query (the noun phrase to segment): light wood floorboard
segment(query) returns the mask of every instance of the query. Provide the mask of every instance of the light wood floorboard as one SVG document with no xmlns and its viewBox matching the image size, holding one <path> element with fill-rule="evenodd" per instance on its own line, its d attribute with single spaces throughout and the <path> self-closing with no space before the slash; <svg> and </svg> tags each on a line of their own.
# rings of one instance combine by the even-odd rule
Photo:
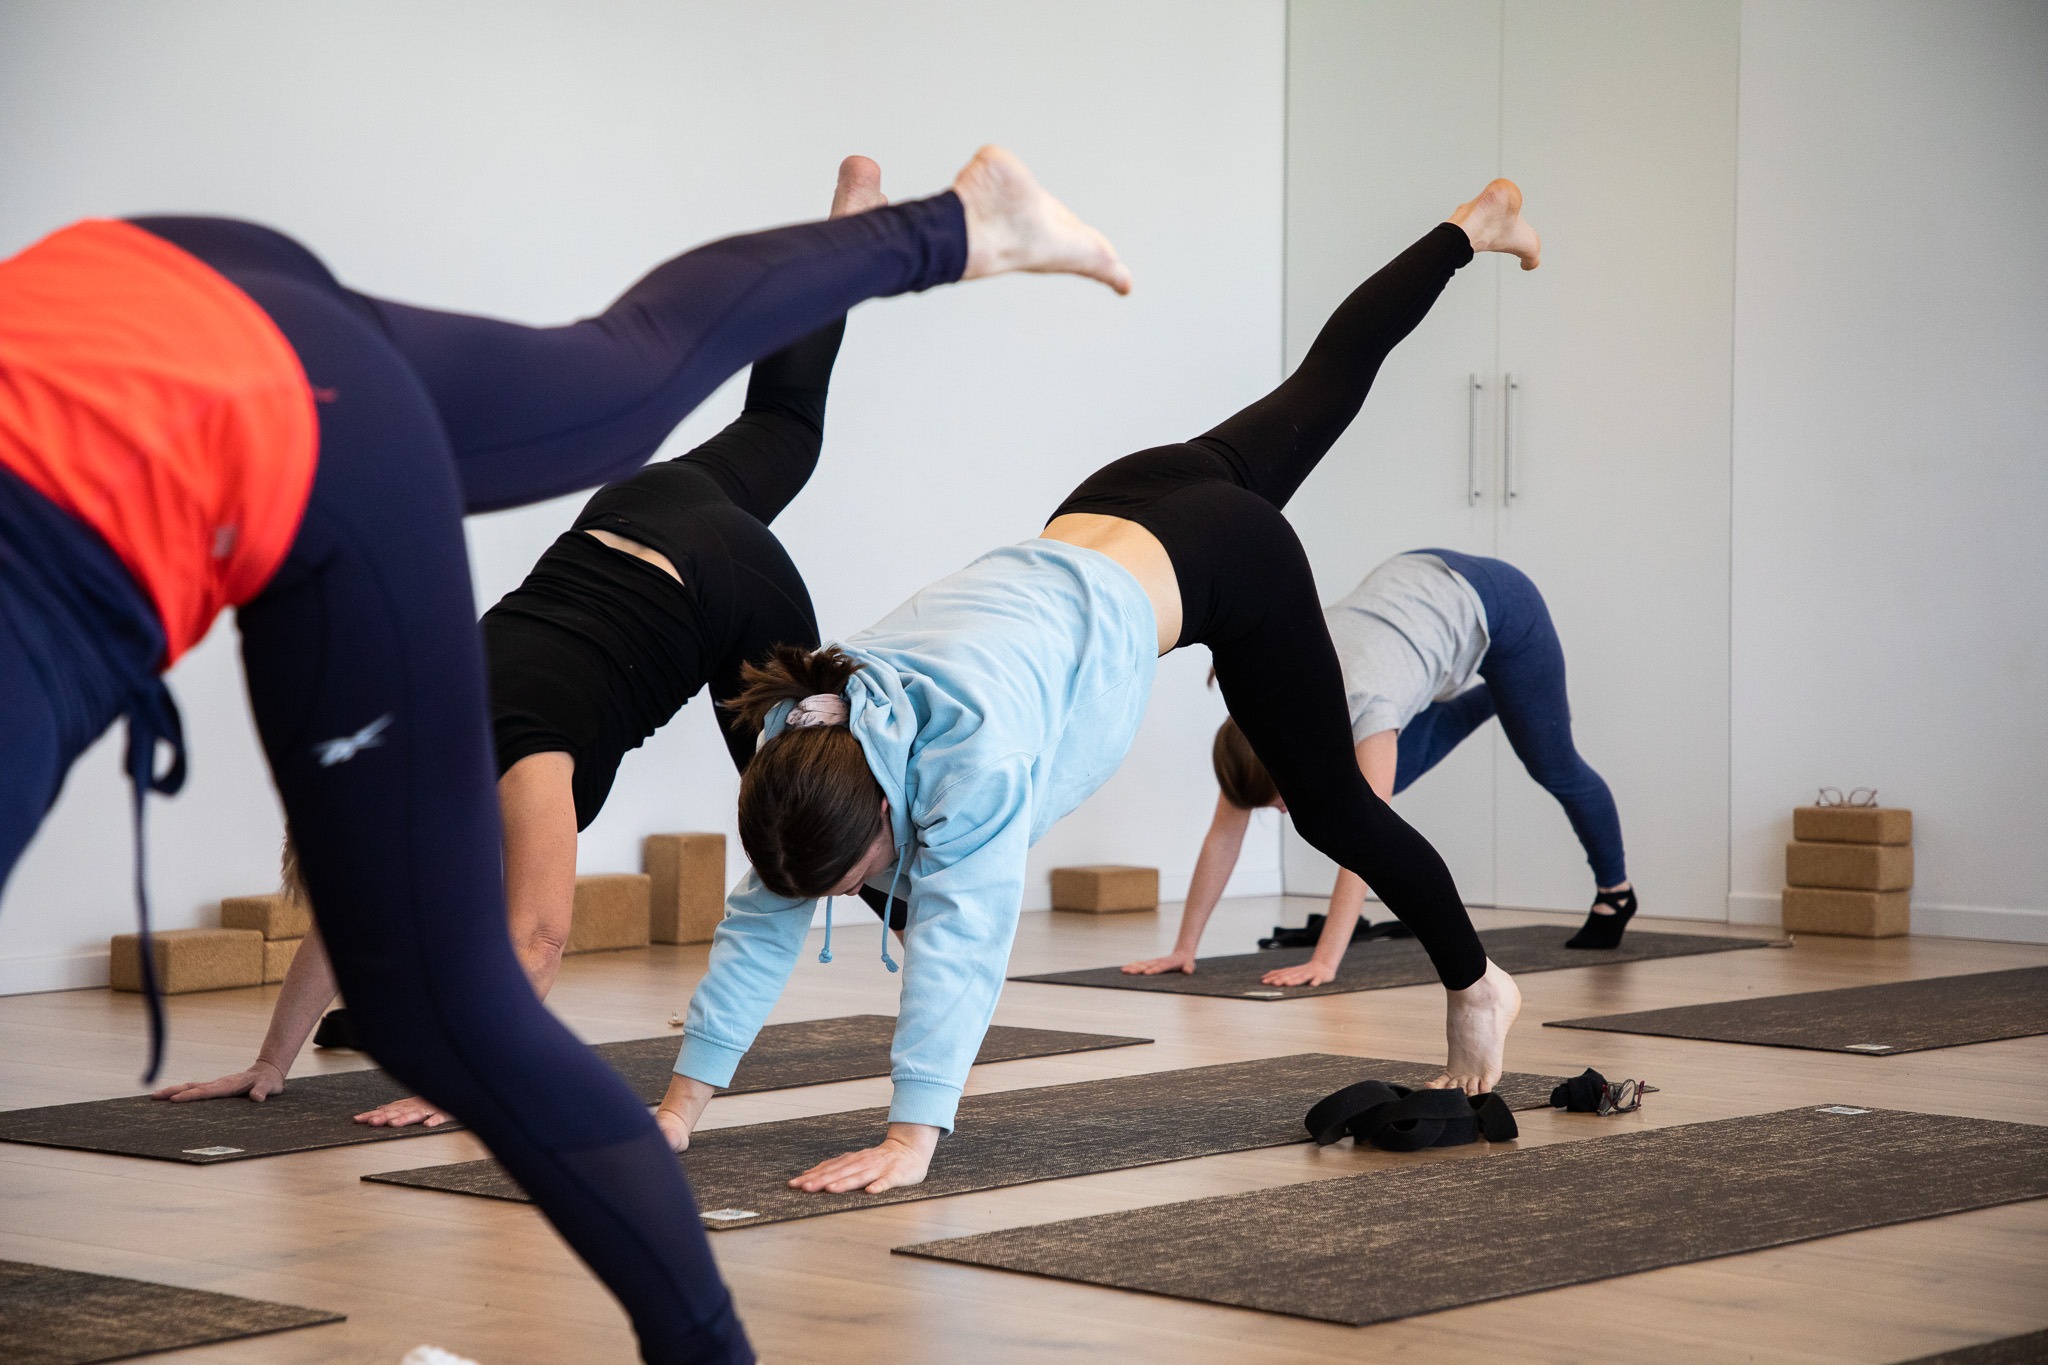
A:
<svg viewBox="0 0 2048 1365">
<path fill-rule="evenodd" d="M 1483 1145 L 1410 1156 L 1303 1147 L 1236 1154 L 713 1235 L 713 1244 L 763 1359 L 779 1362 L 1137 1361 L 1326 1362 L 1333 1359 L 1888 1362 L 2048 1325 L 2048 1200 L 1941 1218 L 1355 1329 L 888 1255 L 906 1242 L 1328 1177 L 1421 1160 L 1488 1160 Z M 495 1365 L 633 1360 L 624 1316 L 530 1207 L 359 1183 L 360 1174 L 483 1155 L 474 1137 L 449 1135 L 201 1168 L 0 1144 L 0 1256 L 345 1311 L 348 1323 L 150 1358 L 215 1363 L 391 1362 L 426 1341 Z M 1516 1070 L 1574 1072 L 1587 1065 L 1663 1086 L 1640 1114 L 1602 1122 L 1525 1113 L 1523 1145 L 1836 1101 L 2048 1124 L 2048 1037 L 1882 1059 L 1539 1028 L 1546 1019 L 2046 963 L 2048 948 L 1936 939 L 1873 942 L 1806 938 L 1792 951 L 1748 951 L 1522 977 L 1526 1008 L 1509 1056 Z M 1271 1004 L 1011 983 L 996 1018 L 1006 1024 L 1150 1035 L 1154 1046 L 1005 1063 L 978 1073 L 970 1089 L 984 1092 L 1320 1049 L 1423 1060 L 1441 1057 L 1441 994 L 1422 986 Z M 140 1000 L 100 990 L 0 998 L 0 1109 L 133 1093 L 145 1041 Z M 660 948 L 569 959 L 553 1003 L 592 1042 L 659 1034 L 703 970 L 704 948 Z M 1165 949 L 1178 907 L 1156 915 L 1024 915 L 1013 971 L 1095 966 Z M 276 990 L 262 988 L 173 999 L 169 1075 L 210 1076 L 247 1064 Z M 872 959 L 874 928 L 840 931 L 835 965 L 803 960 L 775 1018 L 895 1011 L 895 981 Z M 887 1104 L 886 1080 L 718 1099 L 708 1120 L 718 1126 Z M 1311 902 L 1227 902 L 1210 932 L 1211 951 L 1240 951 L 1277 918 L 1299 922 Z M 362 1066 L 361 1058 L 308 1053 L 295 1076 Z M 1563 918 L 1482 910 L 1481 927 Z"/>
</svg>

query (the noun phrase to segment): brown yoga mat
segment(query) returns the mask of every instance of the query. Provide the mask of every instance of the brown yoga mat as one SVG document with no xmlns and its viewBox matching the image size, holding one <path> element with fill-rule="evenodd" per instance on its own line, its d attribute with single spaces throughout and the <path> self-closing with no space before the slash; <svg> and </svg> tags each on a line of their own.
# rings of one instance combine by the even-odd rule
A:
<svg viewBox="0 0 2048 1365">
<path fill-rule="evenodd" d="M 2044 966 L 1780 995 L 1549 1022 L 1548 1026 L 1873 1055 L 1891 1055 L 2048 1033 L 2048 966 Z"/>
<path fill-rule="evenodd" d="M 340 1314 L 174 1286 L 11 1261 L 0 1261 L 0 1360 L 12 1365 L 87 1365 L 341 1321 Z"/>
<path fill-rule="evenodd" d="M 2041 1365 L 2048 1360 L 2048 1330 L 1990 1341 L 1915 1358 L 1899 1365 Z"/>
<path fill-rule="evenodd" d="M 1279 988 L 1264 985 L 1261 979 L 1270 970 L 1307 963 L 1313 949 L 1276 949 L 1247 954 L 1200 958 L 1194 974 L 1126 975 L 1116 966 L 1013 977 L 1017 981 L 1268 1001 L 1305 998 L 1438 982 L 1437 975 L 1420 945 L 1413 939 L 1367 941 L 1350 945 L 1335 980 L 1319 986 Z M 1485 931 L 1479 936 L 1490 959 L 1512 975 L 1667 958 L 1773 945 L 1773 940 L 1652 932 L 1632 930 L 1615 950 L 1574 950 L 1563 946 L 1576 927 L 1532 925 Z"/>
<path fill-rule="evenodd" d="M 1473 1148 L 1470 1159 L 1456 1159 L 901 1247 L 907 1254 L 1354 1325 L 1363 1325 L 1874 1227 L 2048 1196 L 2048 1127 L 1832 1105 L 1516 1150 Z"/>
<path fill-rule="evenodd" d="M 972 1096 L 961 1103 L 954 1133 L 942 1141 L 925 1183 L 882 1193 L 813 1194 L 790 1189 L 787 1180 L 822 1160 L 875 1143 L 888 1114 L 881 1108 L 703 1131 L 681 1158 L 708 1226 L 719 1228 L 746 1226 L 1307 1141 L 1302 1119 L 1313 1103 L 1340 1087 L 1371 1077 L 1417 1087 L 1440 1072 L 1439 1066 L 1327 1054 L 1297 1055 Z M 494 1161 L 476 1161 L 364 1176 L 367 1181 L 521 1201 L 525 1193 Z M 1542 1108 L 1558 1078 L 1509 1073 L 1498 1088 L 1512 1108 Z"/>
<path fill-rule="evenodd" d="M 354 1123 L 354 1115 L 410 1093 L 398 1081 L 378 1069 L 291 1079 L 283 1091 L 257 1104 L 241 1099 L 172 1103 L 136 1096 L 0 1112 L 0 1140 L 188 1163 L 203 1164 L 446 1133 L 461 1126 L 382 1128 Z M 725 1093 L 748 1093 L 888 1075 L 895 1018 L 883 1015 L 860 1015 L 766 1026 Z M 977 1060 L 989 1063 L 1149 1043 L 1143 1038 L 997 1026 L 990 1028 Z M 595 1045 L 598 1055 L 621 1074 L 646 1104 L 656 1104 L 668 1085 L 681 1037 L 672 1035 Z"/>
</svg>

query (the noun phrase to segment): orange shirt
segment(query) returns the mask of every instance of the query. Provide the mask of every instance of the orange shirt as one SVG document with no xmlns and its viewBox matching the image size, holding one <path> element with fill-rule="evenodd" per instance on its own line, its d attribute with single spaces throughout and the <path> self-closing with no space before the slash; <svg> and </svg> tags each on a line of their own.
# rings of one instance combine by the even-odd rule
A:
<svg viewBox="0 0 2048 1365">
<path fill-rule="evenodd" d="M 100 535 L 122 560 L 155 606 L 167 639 L 166 668 L 203 636 L 223 609 L 252 599 L 275 573 L 292 544 L 310 492 L 316 462 L 317 428 L 311 389 L 294 351 L 267 313 L 203 261 L 131 224 L 89 219 L 58 231 L 0 265 L 0 463 Z"/>
</svg>

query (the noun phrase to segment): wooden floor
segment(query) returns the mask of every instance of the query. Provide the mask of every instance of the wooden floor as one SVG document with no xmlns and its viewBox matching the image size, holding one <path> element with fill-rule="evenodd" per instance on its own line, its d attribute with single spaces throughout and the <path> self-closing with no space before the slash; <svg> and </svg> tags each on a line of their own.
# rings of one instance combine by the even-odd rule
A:
<svg viewBox="0 0 2048 1365">
<path fill-rule="evenodd" d="M 762 1358 L 774 1362 L 1247 1361 L 1413 1360 L 1887 1362 L 2048 1326 L 2048 1200 L 1952 1216 L 1355 1329 L 898 1257 L 887 1249 L 908 1242 L 1344 1174 L 1417 1159 L 1487 1160 L 1484 1144 L 1421 1157 L 1355 1152 L 1348 1146 L 1251 1152 L 712 1235 L 716 1251 Z M 494 1365 L 634 1360 L 624 1316 L 530 1207 L 359 1183 L 362 1173 L 482 1156 L 472 1136 L 450 1135 L 200 1168 L 0 1144 L 0 1256 L 340 1310 L 347 1323 L 152 1358 L 217 1362 L 391 1362 L 426 1341 Z M 1604 1121 L 1601 1134 L 1837 1101 L 2048 1124 L 2048 1038 L 2030 1038 L 1884 1059 L 1538 1028 L 1545 1019 L 2045 963 L 2048 948 L 1933 939 L 1869 942 L 1808 938 L 1789 951 L 1749 951 L 1523 977 L 1526 1006 L 1508 1057 L 1517 1070 L 1640 1076 L 1664 1087 L 1638 1115 Z M 1423 986 L 1274 1004 L 1012 983 L 996 1017 L 1003 1023 L 1150 1035 L 1157 1045 L 981 1068 L 969 1089 L 988 1091 L 1313 1050 L 1440 1059 L 1441 994 Z M 138 999 L 84 991 L 0 999 L 0 1109 L 132 1093 L 145 1044 Z M 700 946 L 585 956 L 568 961 L 554 999 L 562 1015 L 591 1042 L 660 1034 L 703 968 Z M 1091 967 L 1166 948 L 1178 907 L 1154 915 L 1024 915 L 1012 970 Z M 171 1003 L 171 1075 L 210 1076 L 246 1064 L 260 1036 L 274 987 L 179 998 Z M 895 1011 L 894 982 L 870 955 L 872 929 L 842 932 L 835 965 L 803 960 L 776 1018 Z M 715 1100 L 708 1122 L 723 1125 L 886 1104 L 885 1079 Z M 1210 931 L 1211 951 L 1240 951 L 1278 917 L 1299 922 L 1310 902 L 1228 902 Z M 1585 1137 L 1588 1120 L 1523 1114 L 1523 1145 Z M 363 1065 L 309 1053 L 295 1075 Z M 1480 911 L 1482 927 L 1557 917 Z"/>
</svg>

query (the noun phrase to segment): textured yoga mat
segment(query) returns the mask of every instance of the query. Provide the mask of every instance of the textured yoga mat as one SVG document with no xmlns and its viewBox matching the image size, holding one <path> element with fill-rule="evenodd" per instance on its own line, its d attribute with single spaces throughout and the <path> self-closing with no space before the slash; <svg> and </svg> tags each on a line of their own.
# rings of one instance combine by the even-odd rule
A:
<svg viewBox="0 0 2048 1365">
<path fill-rule="evenodd" d="M 2048 1033 L 2048 967 L 2034 967 L 1738 1000 L 1550 1022 L 1548 1026 L 1885 1056 Z"/>
<path fill-rule="evenodd" d="M 0 1260 L 0 1359 L 11 1365 L 87 1365 L 341 1321 L 340 1314 L 142 1281 Z"/>
<path fill-rule="evenodd" d="M 1313 949 L 1281 949 L 1199 959 L 1195 974 L 1126 975 L 1116 966 L 1014 977 L 1018 981 L 1257 1000 L 1296 999 L 1438 982 L 1437 976 L 1421 946 L 1414 939 L 1370 941 L 1351 945 L 1335 979 L 1321 986 L 1280 988 L 1263 985 L 1261 977 L 1273 969 L 1307 963 Z M 1485 931 L 1479 935 L 1489 957 L 1512 975 L 1772 946 L 1773 940 L 1632 931 L 1615 950 L 1573 950 L 1563 946 L 1576 927 L 1533 925 Z"/>
<path fill-rule="evenodd" d="M 0 1112 L 0 1140 L 198 1164 L 448 1133 L 460 1126 L 381 1128 L 355 1123 L 352 1116 L 410 1093 L 396 1080 L 378 1069 L 290 1079 L 284 1090 L 259 1104 L 237 1099 L 173 1104 L 139 1096 Z M 893 1016 L 858 1015 L 764 1027 L 726 1093 L 746 1093 L 889 1075 Z M 1149 1043 L 1145 1038 L 994 1026 L 986 1037 L 977 1062 L 987 1063 Z M 594 1050 L 622 1075 L 646 1104 L 656 1104 L 668 1084 L 680 1039 L 672 1035 L 596 1045 Z"/>
<path fill-rule="evenodd" d="M 955 1133 L 942 1141 L 925 1183 L 882 1193 L 813 1194 L 790 1189 L 786 1181 L 820 1161 L 874 1143 L 888 1114 L 880 1108 L 700 1132 L 681 1159 L 709 1227 L 747 1226 L 1225 1153 L 1309 1141 L 1301 1121 L 1311 1105 L 1335 1089 L 1369 1077 L 1417 1086 L 1439 1074 L 1439 1066 L 1326 1054 L 1298 1055 L 973 1096 L 960 1105 Z M 526 1196 L 494 1161 L 476 1161 L 364 1176 L 369 1181 L 513 1200 Z M 1558 1078 L 1509 1073 L 1498 1090 L 1514 1109 L 1543 1107 Z"/>
<path fill-rule="evenodd" d="M 1457 1159 L 901 1247 L 908 1254 L 1352 1325 L 1368 1324 L 1869 1228 L 2048 1196 L 2048 1127 L 1831 1105 L 1513 1151 L 1474 1150 L 1472 1159 Z"/>
<path fill-rule="evenodd" d="M 2048 1360 L 2048 1329 L 1914 1358 L 1899 1365 L 2041 1365 Z"/>
</svg>

